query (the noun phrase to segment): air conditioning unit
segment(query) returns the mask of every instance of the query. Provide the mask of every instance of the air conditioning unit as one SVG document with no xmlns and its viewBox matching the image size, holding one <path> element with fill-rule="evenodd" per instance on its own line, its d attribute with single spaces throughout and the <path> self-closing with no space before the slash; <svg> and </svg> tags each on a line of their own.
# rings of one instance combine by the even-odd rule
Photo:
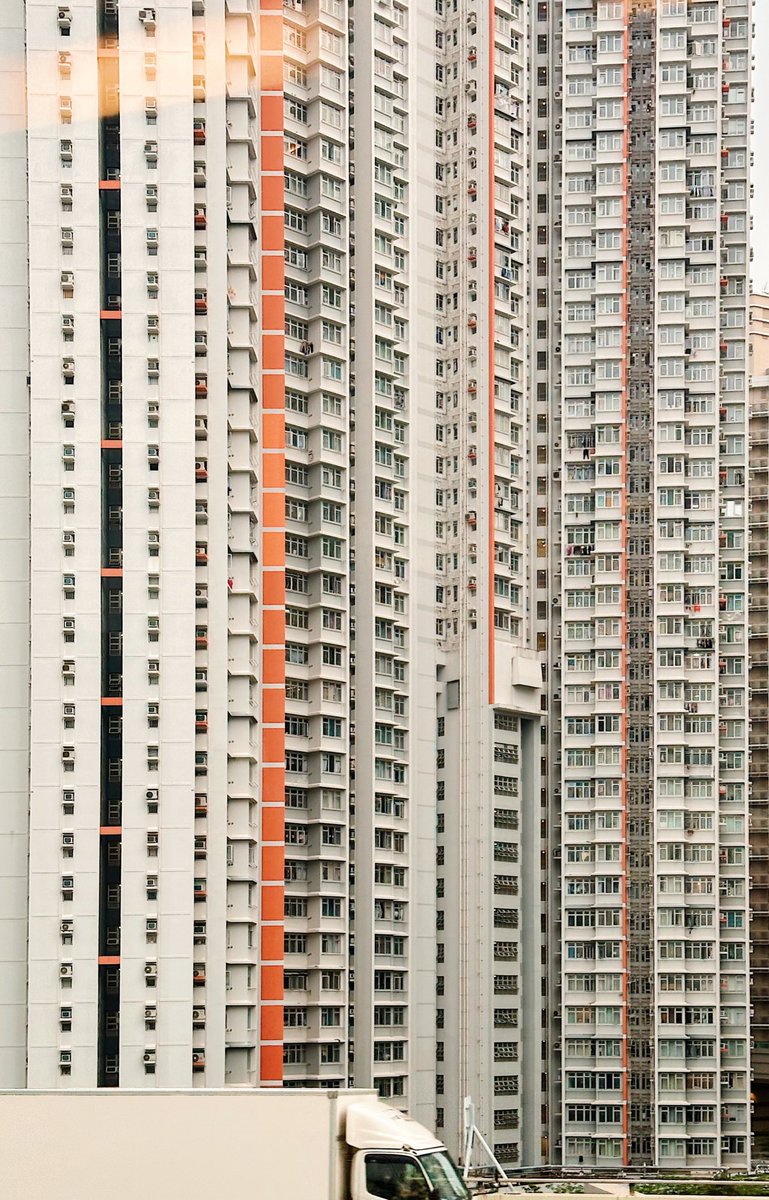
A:
<svg viewBox="0 0 769 1200">
<path fill-rule="evenodd" d="M 146 932 L 157 932 L 158 928 L 158 922 L 157 918 L 147 918 L 145 925 Z"/>
<path fill-rule="evenodd" d="M 59 970 L 60 978 L 65 979 L 71 979 L 73 976 L 73 963 L 62 963 Z"/>
<path fill-rule="evenodd" d="M 139 10 L 139 18 L 145 28 L 148 32 L 154 31 L 156 27 L 156 18 L 155 9 L 150 7 Z"/>
<path fill-rule="evenodd" d="M 74 747 L 64 747 L 62 750 L 62 762 L 74 762 L 75 758 L 75 751 Z"/>
<path fill-rule="evenodd" d="M 158 967 L 156 962 L 148 962 L 145 964 L 144 973 L 146 978 L 157 978 Z"/>
<path fill-rule="evenodd" d="M 160 503 L 160 493 L 159 489 L 148 489 L 148 504 L 150 508 L 158 508 Z"/>
<path fill-rule="evenodd" d="M 74 921 L 71 919 L 64 919 L 60 921 L 60 934 L 72 934 L 74 927 Z"/>
<path fill-rule="evenodd" d="M 156 1062 L 156 1050 L 145 1050 L 143 1057 L 143 1061 L 145 1065 L 154 1065 Z"/>
<path fill-rule="evenodd" d="M 62 836 L 62 847 L 74 847 L 75 841 L 75 837 L 74 833 L 64 833 Z"/>
<path fill-rule="evenodd" d="M 192 1009 L 192 1015 L 193 1021 L 205 1021 L 206 1013 L 205 1007 L 197 1007 Z"/>
<path fill-rule="evenodd" d="M 148 333 L 156 333 L 159 329 L 159 317 L 155 315 L 151 315 L 147 317 L 147 327 Z"/>
<path fill-rule="evenodd" d="M 152 703 L 147 705 L 147 715 L 150 717 L 155 717 L 159 715 L 159 705 L 155 703 Z M 157 792 L 155 789 L 155 795 Z"/>
<path fill-rule="evenodd" d="M 145 1020 L 155 1020 L 157 1016 L 157 1005 L 146 1005 L 144 1012 Z"/>
<path fill-rule="evenodd" d="M 63 715 L 66 717 L 74 717 L 76 713 L 76 706 L 73 704 L 63 704 Z"/>
<path fill-rule="evenodd" d="M 69 32 L 72 22 L 71 11 L 69 7 L 58 7 L 58 25 L 60 30 Z"/>
</svg>

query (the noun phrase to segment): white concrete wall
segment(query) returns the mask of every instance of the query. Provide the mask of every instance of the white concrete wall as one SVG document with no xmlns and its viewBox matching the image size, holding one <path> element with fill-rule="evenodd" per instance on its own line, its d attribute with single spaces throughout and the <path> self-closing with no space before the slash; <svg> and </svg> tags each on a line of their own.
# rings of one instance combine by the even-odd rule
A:
<svg viewBox="0 0 769 1200">
<path fill-rule="evenodd" d="M 23 0 L 9 0 L 0 13 L 0 40 L 3 55 L 0 76 L 0 358 L 0 559 L 4 565 L 0 604 L 0 688 L 5 699 L 0 738 L 0 1081 L 3 1087 L 23 1087 L 26 1081 L 26 975 L 29 758 L 29 397 L 29 340 L 27 275 L 26 101 L 24 75 L 25 37 Z"/>
</svg>

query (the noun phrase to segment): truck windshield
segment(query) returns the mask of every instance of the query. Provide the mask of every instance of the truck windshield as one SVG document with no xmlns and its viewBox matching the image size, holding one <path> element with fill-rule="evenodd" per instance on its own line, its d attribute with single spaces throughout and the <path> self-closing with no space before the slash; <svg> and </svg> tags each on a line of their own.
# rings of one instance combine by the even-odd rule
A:
<svg viewBox="0 0 769 1200">
<path fill-rule="evenodd" d="M 429 1180 L 434 1190 L 434 1200 L 468 1200 L 469 1194 L 450 1157 L 446 1151 L 441 1150 L 419 1155 L 419 1161 Z"/>
</svg>

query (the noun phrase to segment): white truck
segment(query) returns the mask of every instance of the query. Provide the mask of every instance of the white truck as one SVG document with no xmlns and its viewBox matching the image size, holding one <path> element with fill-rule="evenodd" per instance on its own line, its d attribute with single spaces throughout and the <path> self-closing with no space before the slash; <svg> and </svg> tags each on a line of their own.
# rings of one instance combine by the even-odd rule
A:
<svg viewBox="0 0 769 1200">
<path fill-rule="evenodd" d="M 4 1200 L 197 1200 L 467 1200 L 468 1193 L 443 1144 L 423 1126 L 377 1100 L 374 1092 L 354 1091 L 243 1089 L 221 1090 L 160 1090 L 26 1091 L 0 1092 L 0 1197 Z"/>
</svg>

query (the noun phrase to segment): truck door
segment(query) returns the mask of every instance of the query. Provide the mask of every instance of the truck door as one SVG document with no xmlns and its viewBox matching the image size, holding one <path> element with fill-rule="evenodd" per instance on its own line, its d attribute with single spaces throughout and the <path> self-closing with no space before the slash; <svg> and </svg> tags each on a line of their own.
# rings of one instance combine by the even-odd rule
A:
<svg viewBox="0 0 769 1200">
<path fill-rule="evenodd" d="M 402 1154 L 379 1151 L 369 1151 L 358 1156 L 358 1167 L 363 1166 L 363 1170 L 356 1171 L 354 1177 L 357 1185 L 354 1190 L 354 1200 L 367 1200 L 372 1197 L 378 1200 L 430 1200 L 431 1190 L 427 1180 L 416 1158 Z"/>
</svg>

